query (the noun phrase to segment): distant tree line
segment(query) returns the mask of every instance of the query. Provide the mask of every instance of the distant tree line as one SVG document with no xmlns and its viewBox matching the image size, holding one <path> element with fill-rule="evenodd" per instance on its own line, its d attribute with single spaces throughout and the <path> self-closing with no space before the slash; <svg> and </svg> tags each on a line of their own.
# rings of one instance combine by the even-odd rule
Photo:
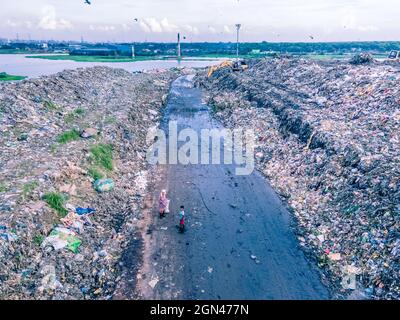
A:
<svg viewBox="0 0 400 320">
<path fill-rule="evenodd" d="M 386 54 L 392 50 L 400 50 L 400 42 L 383 42 L 378 41 L 374 42 L 326 42 L 304 43 L 274 42 L 240 43 L 240 55 L 259 54 L 287 53 L 292 54 L 344 54 L 360 52 L 366 52 Z M 232 42 L 207 42 L 199 43 L 183 42 L 181 46 L 183 55 L 190 56 L 217 55 L 234 55 L 236 52 L 236 43 Z M 161 43 L 144 42 L 140 43 L 135 43 L 135 54 L 141 56 L 172 55 L 176 54 L 176 43 Z M 105 48 L 113 44 L 110 43 L 74 43 L 51 41 L 45 49 L 50 52 L 58 50 L 71 51 L 70 44 L 81 45 L 86 48 Z M 41 43 L 26 43 L 11 43 L 0 46 L 0 49 L 7 50 L 16 49 L 30 51 L 44 51 Z M 132 43 L 125 43 L 125 45 L 132 45 Z"/>
</svg>

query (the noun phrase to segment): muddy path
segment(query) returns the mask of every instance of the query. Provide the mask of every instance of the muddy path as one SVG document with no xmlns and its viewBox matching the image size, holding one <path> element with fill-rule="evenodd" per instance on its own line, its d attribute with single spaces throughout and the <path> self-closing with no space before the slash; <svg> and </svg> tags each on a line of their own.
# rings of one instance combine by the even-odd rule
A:
<svg viewBox="0 0 400 320">
<path fill-rule="evenodd" d="M 149 187 L 149 194 L 145 202 L 142 226 L 143 248 L 143 263 L 135 278 L 130 280 L 136 283 L 136 293 L 125 295 L 142 299 L 329 299 L 329 292 L 321 282 L 319 272 L 308 262 L 300 248 L 292 230 L 293 222 L 290 215 L 266 180 L 256 172 L 249 176 L 236 176 L 233 167 L 228 165 L 158 165 L 150 174 L 153 178 Z M 201 90 L 192 87 L 192 76 L 185 76 L 175 81 L 172 87 L 164 120 L 164 126 L 170 121 L 178 121 L 178 130 L 188 127 L 198 131 L 204 128 L 217 128 L 222 126 L 211 118 L 208 107 L 202 103 Z M 158 218 L 157 205 L 158 195 L 161 189 L 167 189 L 171 204 L 171 213 L 164 219 Z M 177 228 L 178 219 L 177 214 L 180 205 L 185 205 L 187 217 L 186 221 L 187 229 L 185 234 L 178 233 Z"/>
</svg>

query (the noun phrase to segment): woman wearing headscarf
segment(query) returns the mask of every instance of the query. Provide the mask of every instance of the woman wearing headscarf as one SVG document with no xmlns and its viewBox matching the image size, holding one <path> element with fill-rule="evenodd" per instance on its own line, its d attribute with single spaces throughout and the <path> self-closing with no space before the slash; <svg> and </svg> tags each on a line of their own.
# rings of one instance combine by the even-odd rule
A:
<svg viewBox="0 0 400 320">
<path fill-rule="evenodd" d="M 169 213 L 169 201 L 167 197 L 167 193 L 166 190 L 162 190 L 159 197 L 159 208 L 160 218 L 166 217 L 165 216 L 165 214 Z"/>
</svg>

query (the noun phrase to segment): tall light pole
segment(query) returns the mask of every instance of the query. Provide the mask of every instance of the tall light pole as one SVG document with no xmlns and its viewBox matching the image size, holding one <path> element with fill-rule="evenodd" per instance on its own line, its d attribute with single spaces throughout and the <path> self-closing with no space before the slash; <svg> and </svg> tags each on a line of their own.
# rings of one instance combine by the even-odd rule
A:
<svg viewBox="0 0 400 320">
<path fill-rule="evenodd" d="M 181 46 L 180 33 L 178 33 L 177 36 L 177 55 L 178 59 L 181 59 Z"/>
<path fill-rule="evenodd" d="M 241 26 L 241 24 L 236 24 L 235 27 L 236 25 L 237 33 L 237 45 L 236 52 L 237 60 L 239 60 L 239 34 Z"/>
</svg>

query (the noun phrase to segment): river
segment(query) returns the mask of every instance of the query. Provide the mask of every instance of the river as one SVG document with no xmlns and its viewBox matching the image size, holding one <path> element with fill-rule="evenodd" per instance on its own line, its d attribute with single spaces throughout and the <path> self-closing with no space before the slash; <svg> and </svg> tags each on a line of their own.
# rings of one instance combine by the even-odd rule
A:
<svg viewBox="0 0 400 320">
<path fill-rule="evenodd" d="M 205 67 L 220 63 L 221 60 L 215 59 L 195 59 L 197 60 L 184 59 L 180 61 L 176 60 L 154 60 L 131 62 L 77 62 L 70 60 L 57 60 L 37 59 L 27 58 L 26 55 L 18 54 L 0 54 L 0 72 L 5 72 L 12 75 L 25 76 L 29 78 L 34 78 L 57 73 L 67 69 L 73 69 L 85 67 L 102 66 L 107 66 L 115 68 L 121 68 L 130 72 L 139 71 L 145 71 L 157 69 L 166 69 L 176 67 Z"/>
</svg>

